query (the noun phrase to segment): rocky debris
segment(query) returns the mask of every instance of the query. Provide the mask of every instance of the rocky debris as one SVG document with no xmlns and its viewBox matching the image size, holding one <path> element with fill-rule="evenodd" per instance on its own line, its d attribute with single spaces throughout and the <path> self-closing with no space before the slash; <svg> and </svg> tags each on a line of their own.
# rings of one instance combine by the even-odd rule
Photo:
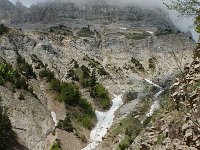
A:
<svg viewBox="0 0 200 150">
<path fill-rule="evenodd" d="M 175 105 L 175 109 L 170 112 L 165 113 L 161 113 L 156 119 L 156 121 L 152 122 L 135 140 L 129 149 L 138 149 L 136 148 L 143 149 L 144 147 L 147 149 L 164 149 L 169 150 L 167 149 L 174 150 L 199 150 L 200 148 L 200 116 L 200 79 L 199 77 L 200 73 L 199 69 L 200 65 L 200 61 L 199 57 L 195 57 L 192 63 L 185 66 L 185 70 L 183 74 L 181 74 L 179 78 L 176 78 L 176 82 L 170 87 L 171 94 L 171 98 Z M 160 128 L 157 127 L 159 121 Z M 199 46 L 194 50 L 197 51 Z"/>
</svg>

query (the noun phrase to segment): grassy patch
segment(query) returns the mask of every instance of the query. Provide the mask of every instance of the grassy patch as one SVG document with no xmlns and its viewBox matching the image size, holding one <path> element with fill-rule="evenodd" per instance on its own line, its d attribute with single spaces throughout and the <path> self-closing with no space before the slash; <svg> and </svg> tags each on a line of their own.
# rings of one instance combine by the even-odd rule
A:
<svg viewBox="0 0 200 150">
<path fill-rule="evenodd" d="M 56 140 L 52 146 L 50 150 L 62 150 L 61 145 L 59 142 L 59 141 Z"/>
<path fill-rule="evenodd" d="M 151 34 L 148 34 L 150 33 L 144 32 L 142 33 L 128 33 L 124 34 L 126 38 L 135 40 L 139 40 L 144 39 Z"/>
<path fill-rule="evenodd" d="M 166 138 L 165 135 L 163 135 L 162 133 L 158 135 L 156 143 L 156 144 L 160 145 L 158 144 L 162 144 L 162 143 L 165 139 Z"/>
<path fill-rule="evenodd" d="M 78 36 L 83 37 L 93 37 L 95 34 L 91 29 L 87 27 L 85 27 L 81 28 L 81 29 L 77 34 Z"/>
</svg>

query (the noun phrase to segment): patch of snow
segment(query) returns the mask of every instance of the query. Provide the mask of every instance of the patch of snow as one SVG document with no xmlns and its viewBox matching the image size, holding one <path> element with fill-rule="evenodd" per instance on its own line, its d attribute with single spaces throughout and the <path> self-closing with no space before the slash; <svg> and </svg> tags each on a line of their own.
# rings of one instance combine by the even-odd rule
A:
<svg viewBox="0 0 200 150">
<path fill-rule="evenodd" d="M 128 28 L 120 27 L 119 29 L 126 31 Z"/>
<path fill-rule="evenodd" d="M 116 97 L 113 99 L 113 103 L 112 106 L 109 111 L 105 112 L 95 111 L 97 118 L 97 122 L 96 126 L 91 132 L 90 136 L 91 142 L 84 148 L 81 150 L 93 150 L 102 140 L 102 139 L 106 134 L 108 130 L 111 126 L 113 122 L 113 120 L 115 116 L 114 114 L 117 109 L 123 104 L 122 97 L 122 95 L 117 95 L 119 96 L 113 95 Z"/>
<path fill-rule="evenodd" d="M 154 96 L 156 100 L 154 101 L 151 107 L 149 113 L 145 116 L 149 117 L 153 115 L 152 114 L 156 111 L 155 110 L 159 109 L 160 105 L 159 107 L 159 104 L 157 100 L 157 97 L 164 92 L 163 88 L 158 85 L 154 83 L 150 80 L 149 79 L 145 79 L 145 81 L 159 88 L 160 88 L 159 92 L 157 92 Z"/>
<path fill-rule="evenodd" d="M 150 84 L 155 86 L 161 89 L 163 88 L 158 85 L 154 83 L 150 80 L 148 79 L 143 79 Z"/>
<path fill-rule="evenodd" d="M 56 127 L 58 123 L 57 119 L 56 114 L 53 110 L 51 113 L 51 115 L 55 124 Z"/>
<path fill-rule="evenodd" d="M 155 110 L 159 109 L 159 106 L 158 101 L 154 101 L 151 107 L 149 113 L 145 116 L 149 117 L 153 115 L 151 114 L 153 114 Z"/>
<path fill-rule="evenodd" d="M 152 31 L 145 31 L 148 33 L 152 35 L 153 37 L 154 33 L 153 31 Z"/>
<path fill-rule="evenodd" d="M 159 92 L 154 95 L 157 100 L 157 98 L 158 96 L 164 92 L 164 90 L 162 88 Z"/>
</svg>

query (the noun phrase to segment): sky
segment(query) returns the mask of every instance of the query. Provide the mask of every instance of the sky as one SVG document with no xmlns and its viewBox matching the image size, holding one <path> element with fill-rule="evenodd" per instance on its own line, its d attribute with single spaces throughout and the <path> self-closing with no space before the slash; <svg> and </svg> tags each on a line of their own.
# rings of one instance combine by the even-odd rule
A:
<svg viewBox="0 0 200 150">
<path fill-rule="evenodd" d="M 178 17 L 178 13 L 174 12 L 176 11 L 171 11 L 167 9 L 165 5 L 163 4 L 162 0 L 107 0 L 107 4 L 108 3 L 114 4 L 118 4 L 119 6 L 135 4 L 139 5 L 143 7 L 158 7 L 163 9 L 167 11 L 168 12 L 170 17 L 172 21 L 181 31 L 186 32 L 189 30 L 192 32 L 193 36 L 195 39 L 197 41 L 199 34 L 197 34 L 194 30 L 192 26 L 193 26 L 193 22 L 192 18 L 188 19 L 189 18 L 182 18 Z M 39 2 L 51 1 L 49 0 L 9 0 L 13 3 L 15 3 L 18 1 L 22 2 L 25 6 L 30 7 L 30 5 L 35 4 Z M 61 0 L 64 1 L 68 1 L 75 2 L 79 4 L 83 3 L 86 1 L 101 1 L 99 0 Z M 172 0 L 164 0 L 164 2 L 169 2 Z M 53 0 L 56 1 L 60 1 L 58 0 Z"/>
</svg>

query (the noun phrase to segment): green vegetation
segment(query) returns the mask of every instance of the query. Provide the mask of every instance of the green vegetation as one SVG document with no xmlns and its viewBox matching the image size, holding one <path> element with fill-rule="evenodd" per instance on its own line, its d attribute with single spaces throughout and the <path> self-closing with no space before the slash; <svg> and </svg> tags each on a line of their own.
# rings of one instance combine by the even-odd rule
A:
<svg viewBox="0 0 200 150">
<path fill-rule="evenodd" d="M 19 70 L 14 70 L 12 67 L 12 66 L 5 62 L 1 62 L 3 63 L 0 63 L 0 85 L 5 85 L 6 82 L 9 82 L 14 84 L 15 86 L 15 88 L 19 89 L 23 89 L 28 90 L 28 88 L 27 79 L 21 75 L 18 71 Z"/>
<path fill-rule="evenodd" d="M 102 84 L 97 84 L 97 85 L 91 88 L 90 91 L 90 95 L 95 98 L 96 98 L 97 102 L 100 104 L 103 109 L 108 109 L 110 106 L 110 101 L 109 94 L 108 92 Z"/>
<path fill-rule="evenodd" d="M 58 140 L 56 140 L 50 150 L 62 150 L 61 145 Z"/>
<path fill-rule="evenodd" d="M 88 77 L 89 79 L 91 72 L 90 74 L 90 69 L 83 65 L 82 64 L 81 68 L 83 75 L 82 73 L 82 77 L 87 79 Z"/>
<path fill-rule="evenodd" d="M 32 66 L 27 63 L 24 58 L 23 58 L 19 55 L 18 54 L 17 61 L 17 68 L 22 75 L 23 75 L 27 78 L 36 78 L 36 75 L 33 70 Z"/>
<path fill-rule="evenodd" d="M 93 68 L 98 68 L 101 64 L 97 61 L 87 56 L 84 56 L 83 60 L 86 61 L 90 62 L 89 63 L 89 67 L 90 66 Z"/>
<path fill-rule="evenodd" d="M 0 35 L 1 35 L 8 32 L 9 30 L 10 29 L 3 24 L 0 24 Z"/>
<path fill-rule="evenodd" d="M 68 72 L 68 77 L 71 77 L 73 81 L 80 81 L 80 79 L 78 75 L 74 70 L 75 69 L 70 69 Z"/>
<path fill-rule="evenodd" d="M 58 128 L 64 130 L 68 132 L 73 132 L 74 128 L 71 121 L 70 117 L 67 115 L 64 120 L 59 120 L 57 127 Z"/>
<path fill-rule="evenodd" d="M 85 88 L 89 88 L 90 92 L 90 94 L 96 101 L 103 109 L 108 109 L 110 105 L 110 100 L 108 91 L 106 90 L 102 84 L 97 83 L 96 74 L 96 69 L 93 69 L 92 74 L 89 68 L 84 65 L 83 64 L 80 68 L 78 64 L 74 59 L 73 61 L 72 59 L 71 64 L 74 63 L 74 68 L 70 69 L 68 72 L 68 77 L 71 77 L 72 80 L 75 81 L 79 82 L 82 87 Z M 84 60 L 88 61 L 93 64 L 94 68 L 99 67 L 98 71 L 100 75 L 108 75 L 108 74 L 103 67 L 99 68 L 100 64 L 94 60 L 89 58 L 90 57 L 84 57 Z M 81 117 L 83 121 L 84 122 L 90 122 L 87 116 L 87 115 Z M 76 67 L 75 69 L 75 65 L 76 63 Z M 84 121 L 85 119 L 88 121 Z M 83 123 L 86 124 L 88 124 L 87 123 Z"/>
<path fill-rule="evenodd" d="M 105 75 L 105 76 L 110 74 L 102 67 L 98 69 L 98 74 L 102 76 Z"/>
<path fill-rule="evenodd" d="M 73 59 L 72 60 L 70 63 L 70 64 L 74 63 L 74 68 L 79 68 L 79 65 L 77 61 Z"/>
<path fill-rule="evenodd" d="M 61 88 L 59 95 L 57 97 L 58 100 L 65 103 L 66 105 L 75 106 L 78 104 L 79 104 L 80 98 L 81 100 L 81 95 L 78 88 L 75 84 L 71 83 L 61 83 L 60 86 L 60 90 Z"/>
<path fill-rule="evenodd" d="M 119 132 L 124 131 L 125 133 L 125 137 L 120 143 L 118 149 L 123 150 L 127 149 L 133 142 L 134 140 L 139 134 L 143 129 L 144 128 L 139 119 L 133 117 L 133 116 L 130 115 L 119 124 L 122 124 L 118 126 L 118 128 L 114 129 L 118 132 L 116 133 L 121 133 Z"/>
<path fill-rule="evenodd" d="M 150 33 L 144 32 L 142 33 L 126 33 L 124 34 L 126 38 L 136 40 L 140 40 L 144 39 L 151 34 L 148 34 Z"/>
<path fill-rule="evenodd" d="M 81 28 L 81 29 L 77 34 L 78 36 L 83 37 L 92 37 L 96 34 L 88 27 L 85 27 Z"/>
<path fill-rule="evenodd" d="M 163 135 L 162 133 L 158 135 L 157 139 L 156 144 L 162 144 L 162 143 L 165 139 L 166 138 L 165 135 Z"/>
<path fill-rule="evenodd" d="M 117 150 L 123 150 L 128 149 L 135 139 L 146 127 L 150 123 L 151 119 L 151 117 L 147 117 L 146 119 L 146 115 L 150 108 L 151 104 L 151 98 L 148 96 L 146 96 L 137 106 L 135 109 L 135 111 L 131 112 L 128 116 L 119 122 L 119 124 L 115 124 L 110 130 L 111 135 L 108 136 L 113 136 L 124 133 L 125 135 L 123 139 L 119 144 Z M 143 122 L 140 121 L 143 120 Z"/>
<path fill-rule="evenodd" d="M 149 69 L 154 70 L 156 69 L 156 63 L 157 59 L 155 57 L 151 57 L 151 59 L 150 57 L 148 61 L 149 63 Z"/>
<path fill-rule="evenodd" d="M 53 72 L 52 72 L 48 69 L 44 69 L 39 72 L 39 77 L 42 78 L 46 78 L 47 82 L 50 82 L 53 78 L 54 80 L 55 76 Z"/>
<path fill-rule="evenodd" d="M 98 74 L 102 76 L 103 75 L 109 75 L 109 74 L 105 69 L 102 65 L 101 67 L 101 64 L 97 61 L 93 59 L 88 57 L 89 56 L 86 56 L 82 59 L 89 62 L 89 67 L 97 69 L 98 73 Z"/>
<path fill-rule="evenodd" d="M 63 35 L 66 36 L 73 36 L 73 31 L 70 30 L 72 29 L 63 25 L 58 25 L 60 26 L 54 26 L 50 28 L 49 27 L 49 32 L 50 32 Z"/>
<path fill-rule="evenodd" d="M 36 69 L 45 68 L 46 67 L 40 59 L 38 59 L 38 57 L 34 54 L 32 55 L 31 56 L 31 57 L 33 61 L 33 62 L 39 64 L 35 67 Z"/>
<path fill-rule="evenodd" d="M 135 66 L 135 67 L 138 71 L 145 72 L 145 70 L 143 66 L 139 61 L 140 60 L 136 60 L 138 59 L 132 57 L 131 60 L 131 61 Z"/>
<path fill-rule="evenodd" d="M 87 100 L 83 98 L 79 90 L 78 86 L 74 83 L 69 83 L 61 82 L 57 79 L 55 78 L 54 73 L 47 69 L 45 69 L 40 72 L 40 77 L 42 78 L 46 78 L 47 81 L 50 82 L 50 86 L 52 90 L 56 91 L 57 93 L 56 99 L 60 101 L 60 102 L 64 102 L 66 107 L 74 110 L 70 112 L 69 116 L 64 119 L 66 120 L 60 121 L 59 126 L 61 128 L 65 130 L 72 131 L 71 122 L 70 124 L 71 120 L 68 118 L 70 117 L 76 120 L 80 123 L 87 128 L 91 129 L 94 125 L 96 118 L 94 110 L 92 108 L 91 104 L 87 102 Z"/>
</svg>

